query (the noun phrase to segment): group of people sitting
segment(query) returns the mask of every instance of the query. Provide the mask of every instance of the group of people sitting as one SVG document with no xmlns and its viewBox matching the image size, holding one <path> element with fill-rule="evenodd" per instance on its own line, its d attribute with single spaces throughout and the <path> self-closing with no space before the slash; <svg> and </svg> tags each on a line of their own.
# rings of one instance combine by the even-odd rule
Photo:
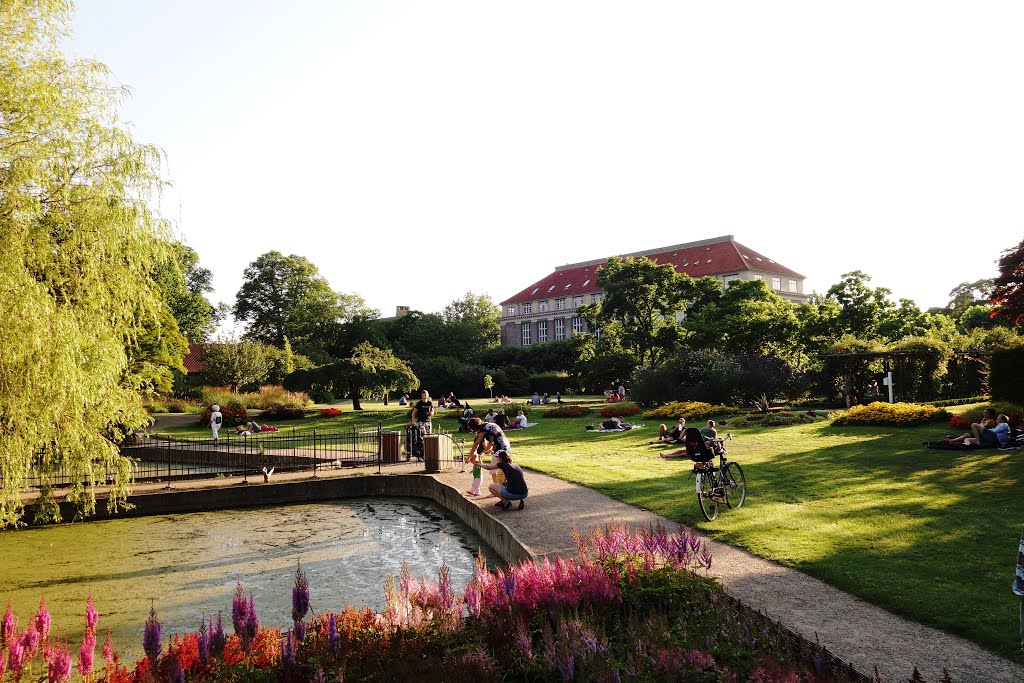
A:
<svg viewBox="0 0 1024 683">
<path fill-rule="evenodd" d="M 493 403 L 512 403 L 511 399 L 505 395 L 500 395 L 495 397 L 490 401 Z"/>
<path fill-rule="evenodd" d="M 551 397 L 549 393 L 545 392 L 542 398 L 536 390 L 533 394 L 531 401 L 532 405 L 549 405 L 552 401 Z M 560 404 L 560 392 L 558 392 L 558 398 Z"/>
<path fill-rule="evenodd" d="M 278 431 L 277 429 L 268 425 L 261 425 L 253 421 L 247 421 L 246 423 L 237 425 L 235 428 L 236 434 L 242 436 L 247 436 L 264 432 L 274 432 Z"/>
<path fill-rule="evenodd" d="M 1009 445 L 1011 434 L 1008 416 L 1004 414 L 996 415 L 995 410 L 991 408 L 985 408 L 981 421 L 970 425 L 970 431 L 959 436 L 948 436 L 943 439 L 945 443 L 952 446 L 958 444 L 965 446 L 992 447 L 1005 447 Z"/>
<path fill-rule="evenodd" d="M 503 409 L 496 412 L 490 408 L 482 419 L 483 422 L 496 424 L 502 429 L 521 429 L 532 425 L 528 422 L 523 410 L 518 410 L 516 418 L 509 418 Z"/>
</svg>

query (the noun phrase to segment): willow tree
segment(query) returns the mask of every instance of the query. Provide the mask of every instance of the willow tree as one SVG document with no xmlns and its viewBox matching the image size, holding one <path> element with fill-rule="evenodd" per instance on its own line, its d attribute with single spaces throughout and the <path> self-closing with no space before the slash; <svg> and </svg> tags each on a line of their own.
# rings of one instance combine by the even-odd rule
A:
<svg viewBox="0 0 1024 683">
<path fill-rule="evenodd" d="M 18 494 L 32 470 L 46 473 L 62 466 L 76 483 L 68 494 L 87 515 L 95 508 L 95 485 L 109 475 L 114 481 L 107 508 L 114 509 L 125 502 L 132 476 L 131 461 L 120 455 L 115 443 L 147 420 L 137 397 L 138 351 L 178 332 L 173 322 L 167 323 L 160 294 L 151 278 L 152 265 L 168 258 L 167 226 L 150 212 L 149 205 L 161 188 L 159 151 L 136 143 L 118 119 L 117 108 L 126 90 L 111 86 L 107 70 L 100 63 L 67 59 L 59 46 L 70 24 L 71 4 L 63 0 L 0 2 L 0 195 L 0 437 L 0 527 L 17 523 L 23 510 Z"/>
</svg>

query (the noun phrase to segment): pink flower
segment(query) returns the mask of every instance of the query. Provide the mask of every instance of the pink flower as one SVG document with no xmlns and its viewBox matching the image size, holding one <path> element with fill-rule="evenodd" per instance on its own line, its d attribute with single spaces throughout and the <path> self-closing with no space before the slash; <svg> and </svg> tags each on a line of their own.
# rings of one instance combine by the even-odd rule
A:
<svg viewBox="0 0 1024 683">
<path fill-rule="evenodd" d="M 87 630 L 95 631 L 96 626 L 98 622 L 98 614 L 94 607 L 93 600 L 90 593 L 87 600 L 86 619 L 86 624 Z"/>
<path fill-rule="evenodd" d="M 92 672 L 94 661 L 94 652 L 96 641 L 95 633 L 92 629 L 88 629 L 83 635 L 83 641 L 79 650 L 77 667 L 79 671 L 83 676 L 87 676 Z"/>
<path fill-rule="evenodd" d="M 111 630 L 108 628 L 107 637 L 102 649 L 102 654 L 105 661 L 109 667 L 114 660 L 116 655 L 112 641 Z"/>
<path fill-rule="evenodd" d="M 38 610 L 34 617 L 34 622 L 36 629 L 45 643 L 48 639 L 51 621 L 51 616 L 46 608 L 45 597 L 42 597 Z"/>
<path fill-rule="evenodd" d="M 71 657 L 66 645 L 62 644 L 56 650 L 48 663 L 48 683 L 63 683 L 69 679 L 71 671 Z"/>
<path fill-rule="evenodd" d="M 17 619 L 13 614 L 10 599 L 0 627 L 0 645 L 7 647 L 17 636 Z"/>
<path fill-rule="evenodd" d="M 10 641 L 8 652 L 8 666 L 17 681 L 21 677 L 25 661 L 25 653 L 21 638 L 15 638 Z"/>
</svg>

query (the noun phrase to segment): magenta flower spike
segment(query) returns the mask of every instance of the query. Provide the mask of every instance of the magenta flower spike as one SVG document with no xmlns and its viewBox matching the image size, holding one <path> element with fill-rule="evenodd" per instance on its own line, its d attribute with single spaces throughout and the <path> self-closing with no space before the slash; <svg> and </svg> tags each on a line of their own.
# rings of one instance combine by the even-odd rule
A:
<svg viewBox="0 0 1024 683">
<path fill-rule="evenodd" d="M 157 618 L 154 608 L 151 607 L 150 614 L 145 624 L 143 640 L 143 647 L 146 654 L 150 661 L 155 666 L 159 659 L 162 653 L 161 625 Z"/>
<path fill-rule="evenodd" d="M 37 653 L 39 644 L 39 634 L 35 627 L 35 624 L 30 621 L 28 629 L 23 633 L 21 639 L 27 661 L 34 659 Z"/>
<path fill-rule="evenodd" d="M 250 593 L 248 601 L 246 618 L 242 638 L 244 648 L 247 652 L 259 631 L 259 622 L 252 594 Z"/>
<path fill-rule="evenodd" d="M 87 600 L 86 619 L 86 624 L 87 630 L 95 631 L 98 621 L 98 614 L 94 606 L 93 600 L 90 593 Z"/>
<path fill-rule="evenodd" d="M 310 599 L 308 580 L 305 574 L 298 564 L 295 576 L 295 584 L 292 590 L 292 615 L 293 621 L 298 622 L 302 621 L 305 617 L 309 609 Z"/>
<path fill-rule="evenodd" d="M 66 645 L 62 643 L 54 652 L 48 663 L 48 683 L 64 683 L 70 678 L 72 663 L 71 657 Z"/>
<path fill-rule="evenodd" d="M 48 640 L 51 622 L 51 616 L 46 607 L 45 598 L 43 595 L 40 603 L 39 608 L 34 617 L 34 622 L 37 630 L 40 635 L 43 642 Z"/>
<path fill-rule="evenodd" d="M 239 580 L 236 586 L 236 590 L 232 605 L 232 622 L 235 634 L 242 638 L 245 631 L 245 626 L 247 619 L 248 604 L 245 598 L 240 580 Z"/>
<path fill-rule="evenodd" d="M 25 653 L 21 638 L 12 638 L 8 648 L 8 667 L 14 676 L 16 681 L 21 678 L 25 662 Z"/>
<path fill-rule="evenodd" d="M 108 626 L 108 631 L 106 640 L 102 648 L 102 655 L 108 667 L 109 667 L 114 660 L 116 655 L 112 641 L 111 629 Z"/>
<path fill-rule="evenodd" d="M 90 675 L 93 669 L 96 640 L 95 632 L 91 629 L 87 629 L 83 636 L 83 640 L 78 653 L 78 662 L 77 669 L 84 677 Z"/>
<path fill-rule="evenodd" d="M 0 646 L 7 647 L 12 643 L 17 636 L 17 618 L 13 615 L 10 599 L 0 627 Z"/>
</svg>

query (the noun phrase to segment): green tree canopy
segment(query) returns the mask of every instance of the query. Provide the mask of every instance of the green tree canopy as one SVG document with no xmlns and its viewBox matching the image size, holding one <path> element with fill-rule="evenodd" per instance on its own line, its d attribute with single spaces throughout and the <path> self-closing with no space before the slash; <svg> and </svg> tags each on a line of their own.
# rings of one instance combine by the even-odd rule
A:
<svg viewBox="0 0 1024 683">
<path fill-rule="evenodd" d="M 219 319 L 218 311 L 205 296 L 213 291 L 211 271 L 199 266 L 199 257 L 195 250 L 179 242 L 173 242 L 172 247 L 172 257 L 158 264 L 153 276 L 159 287 L 165 301 L 177 323 L 178 328 L 190 342 L 205 342 L 213 332 Z"/>
<path fill-rule="evenodd" d="M 481 351 L 500 345 L 500 324 L 501 310 L 488 295 L 477 295 L 469 291 L 464 297 L 448 304 L 442 312 L 441 317 L 447 327 L 447 343 L 448 353 L 463 361 L 473 360 Z"/>
<path fill-rule="evenodd" d="M 329 334 L 332 327 L 338 323 L 342 312 L 338 294 L 334 292 L 315 266 L 304 257 L 295 255 L 285 256 L 275 250 L 260 256 L 247 267 L 243 274 L 243 283 L 236 296 L 236 301 L 232 311 L 236 319 L 247 323 L 245 339 L 282 348 L 286 336 L 301 353 L 318 336 Z"/>
<path fill-rule="evenodd" d="M 352 399 L 354 410 L 361 410 L 360 402 L 363 397 L 379 396 L 397 389 L 417 386 L 420 382 L 409 365 L 391 352 L 364 342 L 357 346 L 351 357 L 311 370 L 298 370 L 285 378 L 284 386 L 290 390 L 309 391 L 313 389 L 322 389 L 338 396 L 346 395 Z"/>
<path fill-rule="evenodd" d="M 969 308 L 978 305 L 987 305 L 990 296 L 995 283 L 991 277 L 973 282 L 963 282 L 952 289 L 949 294 L 950 298 L 948 306 L 948 313 L 952 318 L 957 319 Z"/>
<path fill-rule="evenodd" d="M 696 348 L 715 348 L 736 355 L 776 355 L 793 358 L 796 354 L 796 334 L 799 327 L 794 305 L 771 291 L 762 279 L 748 280 L 733 280 L 717 299 L 701 308 L 699 312 L 686 320 L 685 327 L 693 333 L 688 342 Z"/>
<path fill-rule="evenodd" d="M 177 335 L 152 278 L 152 265 L 168 259 L 168 227 L 150 212 L 150 203 L 162 187 L 159 150 L 135 142 L 118 120 L 117 107 L 126 90 L 111 85 L 104 65 L 91 61 L 72 61 L 60 52 L 70 21 L 70 3 L 57 0 L 0 3 L 0 243 L 0 329 L 3 351 L 0 355 L 0 419 L 0 527 L 16 523 L 21 513 L 20 490 L 33 466 L 45 472 L 62 466 L 75 484 L 69 494 L 88 514 L 95 507 L 94 484 L 111 472 L 115 483 L 107 507 L 115 510 L 129 492 L 132 463 L 115 446 L 126 433 L 147 423 L 129 368 L 129 346 L 138 362 L 155 339 Z M 173 343 L 159 351 L 172 353 Z"/>
<path fill-rule="evenodd" d="M 263 344 L 227 339 L 210 344 L 206 347 L 203 357 L 206 368 L 205 373 L 212 384 L 229 386 L 233 392 L 237 392 L 241 386 L 258 383 L 267 378 L 275 359 Z"/>
</svg>

